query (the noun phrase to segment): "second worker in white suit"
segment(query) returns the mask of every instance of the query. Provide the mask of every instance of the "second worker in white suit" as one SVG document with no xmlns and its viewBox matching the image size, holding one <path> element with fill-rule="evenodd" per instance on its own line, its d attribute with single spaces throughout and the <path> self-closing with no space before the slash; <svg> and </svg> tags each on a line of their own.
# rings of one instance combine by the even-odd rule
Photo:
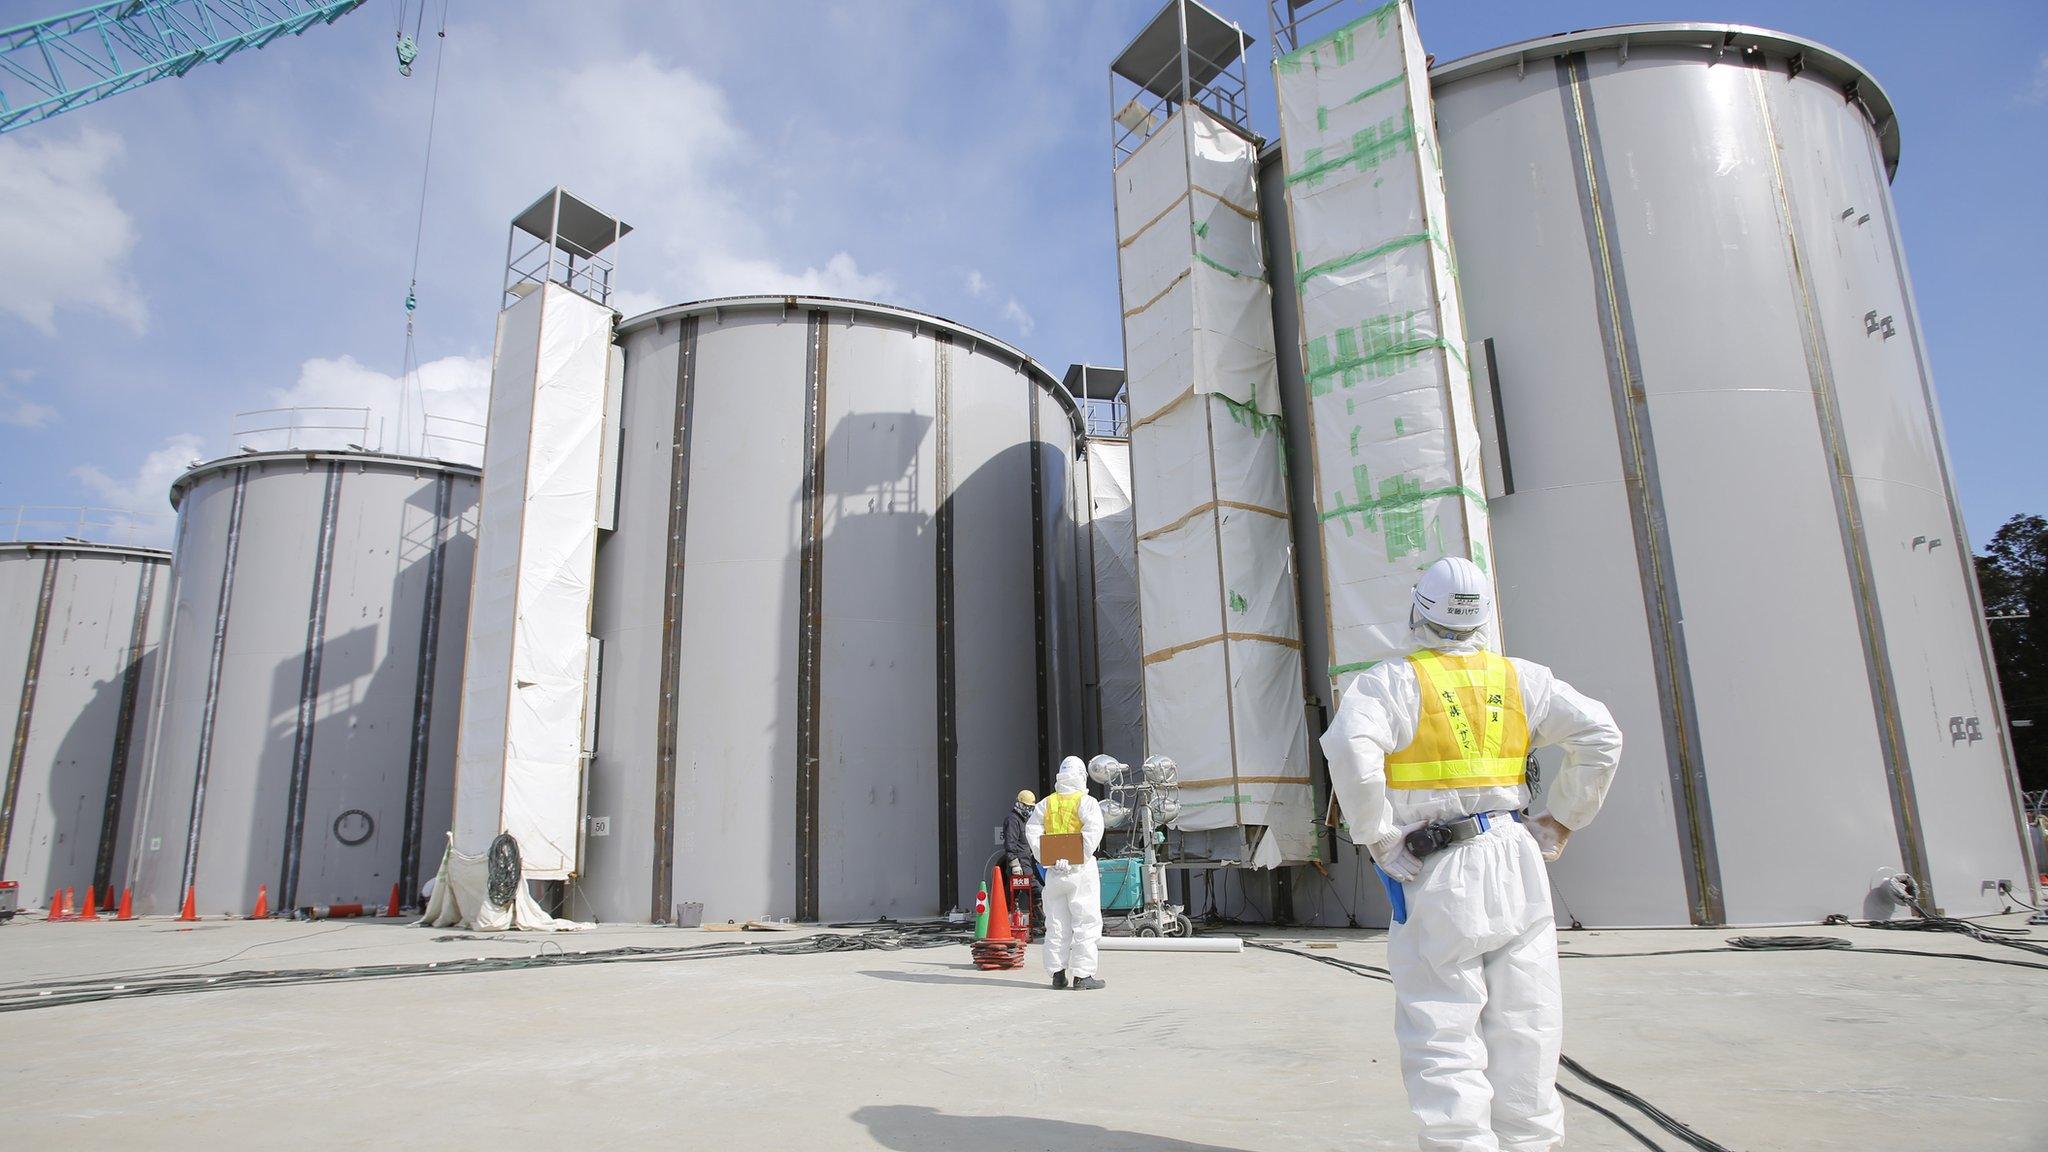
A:
<svg viewBox="0 0 2048 1152">
<path fill-rule="evenodd" d="M 1555 1084 L 1564 1021 L 1551 896 L 1545 865 L 1599 810 L 1620 757 L 1621 735 L 1605 705 L 1581 695 L 1541 665 L 1488 652 L 1483 641 L 1492 616 L 1491 585 L 1471 560 L 1446 557 L 1425 571 L 1414 593 L 1412 655 L 1376 664 L 1351 682 L 1321 743 L 1352 841 L 1367 849 L 1388 879 L 1397 910 L 1388 945 L 1403 1074 L 1424 1152 L 1535 1152 L 1555 1148 L 1563 1137 L 1562 1110 Z M 1530 799 L 1524 764 L 1530 747 L 1562 746 L 1563 762 L 1546 796 L 1546 812 L 1521 820 Z"/>
<path fill-rule="evenodd" d="M 1099 802 L 1088 794 L 1085 764 L 1076 756 L 1063 759 L 1056 776 L 1054 792 L 1034 806 L 1025 828 L 1032 854 L 1046 867 L 1043 895 L 1045 930 L 1044 957 L 1054 988 L 1095 989 L 1105 986 L 1097 976 L 1097 955 L 1102 926 L 1099 874 L 1094 855 L 1104 835 L 1104 822 Z M 1046 834 L 1078 833 L 1082 838 L 1083 861 L 1072 864 L 1045 863 L 1042 840 Z"/>
</svg>

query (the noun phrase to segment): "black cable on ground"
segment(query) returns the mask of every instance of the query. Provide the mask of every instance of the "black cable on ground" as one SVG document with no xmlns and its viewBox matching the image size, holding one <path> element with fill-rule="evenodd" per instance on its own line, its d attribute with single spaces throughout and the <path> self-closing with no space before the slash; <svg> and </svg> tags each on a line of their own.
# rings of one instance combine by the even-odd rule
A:
<svg viewBox="0 0 2048 1152">
<path fill-rule="evenodd" d="M 186 994 L 239 988 L 296 986 L 442 975 L 514 971 L 622 962 L 664 962 L 749 955 L 804 955 L 852 951 L 921 949 L 968 943 L 972 933 L 949 925 L 882 925 L 854 935 L 815 934 L 788 941 L 756 943 L 734 940 L 671 948 L 636 946 L 576 952 L 560 951 L 530 955 L 316 969 L 246 970 L 216 975 L 163 975 L 126 979 L 101 978 L 34 982 L 0 987 L 0 1013 L 153 996 Z"/>
<path fill-rule="evenodd" d="M 1665 1152 L 1662 1148 L 1620 1115 L 1565 1085 L 1559 1084 L 1557 1088 L 1560 1094 L 1601 1115 L 1622 1129 L 1645 1147 L 1655 1152 Z"/>
<path fill-rule="evenodd" d="M 1667 1132 L 1702 1152 L 1731 1152 L 1727 1147 L 1699 1133 L 1633 1092 L 1592 1073 L 1581 1064 L 1567 1055 L 1560 1054 L 1560 1065 L 1586 1081 L 1636 1109 Z"/>
<path fill-rule="evenodd" d="M 1729 938 L 1727 942 L 1732 949 L 1747 951 L 1853 950 L 1854 944 L 1845 938 L 1822 936 L 1788 936 L 1740 936 Z"/>
<path fill-rule="evenodd" d="M 1636 1109 L 1658 1126 L 1701 1152 L 1732 1152 L 1726 1146 L 1704 1136 L 1636 1094 L 1592 1073 L 1572 1058 L 1560 1054 L 1560 1065 L 1586 1081 Z M 1386 983 L 1393 983 L 1388 969 L 1296 950 L 1269 943 L 1248 941 L 1246 946 L 1308 959 Z M 1658 1146 L 1610 1111 L 1594 1104 L 1560 1084 L 1559 1091 L 1590 1107 L 1626 1130 L 1640 1142 L 1653 1149 Z"/>
<path fill-rule="evenodd" d="M 2028 939 L 2028 929 L 1980 925 L 1958 918 L 1931 914 L 1917 904 L 1910 905 L 1917 918 L 1900 920 L 1869 920 L 1855 921 L 1840 915 L 1830 915 L 1822 923 L 1883 930 L 1951 932 L 1964 935 L 1980 942 L 2014 948 L 2048 958 L 2048 947 Z"/>
</svg>

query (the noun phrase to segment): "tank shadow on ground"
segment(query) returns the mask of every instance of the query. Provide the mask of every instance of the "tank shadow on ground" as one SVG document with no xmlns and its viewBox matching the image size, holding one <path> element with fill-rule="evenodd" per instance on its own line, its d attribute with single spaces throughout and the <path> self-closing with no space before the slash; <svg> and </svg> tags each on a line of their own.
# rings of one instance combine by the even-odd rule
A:
<svg viewBox="0 0 2048 1152">
<path fill-rule="evenodd" d="M 1242 1150 L 1141 1133 L 1108 1129 L 1095 1125 L 1031 1117 L 947 1115 L 927 1106 L 864 1106 L 851 1114 L 881 1146 L 901 1152 L 954 1152 L 969 1148 L 984 1152 L 1218 1152 L 1238 1152 Z"/>
<path fill-rule="evenodd" d="M 901 982 L 932 984 L 954 984 L 980 987 L 1005 986 L 1035 989 L 1049 988 L 1049 984 L 1010 979 L 944 975 L 935 973 L 912 973 L 881 970 L 862 970 L 859 975 L 873 978 Z"/>
</svg>

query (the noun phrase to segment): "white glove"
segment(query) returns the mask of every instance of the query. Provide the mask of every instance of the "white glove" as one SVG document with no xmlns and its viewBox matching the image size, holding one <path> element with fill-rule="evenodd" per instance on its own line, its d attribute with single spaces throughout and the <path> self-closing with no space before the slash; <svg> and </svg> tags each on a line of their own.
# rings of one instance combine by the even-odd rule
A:
<svg viewBox="0 0 2048 1152">
<path fill-rule="evenodd" d="M 1573 830 L 1571 830 L 1546 813 L 1531 817 L 1526 821 L 1525 826 L 1536 843 L 1546 863 L 1558 861 Z"/>
<path fill-rule="evenodd" d="M 1423 826 L 1423 822 L 1416 822 L 1402 827 L 1368 846 L 1368 850 L 1376 864 L 1390 877 L 1401 883 L 1413 882 L 1421 871 L 1421 859 L 1406 847 L 1405 839 L 1408 833 Z"/>
</svg>

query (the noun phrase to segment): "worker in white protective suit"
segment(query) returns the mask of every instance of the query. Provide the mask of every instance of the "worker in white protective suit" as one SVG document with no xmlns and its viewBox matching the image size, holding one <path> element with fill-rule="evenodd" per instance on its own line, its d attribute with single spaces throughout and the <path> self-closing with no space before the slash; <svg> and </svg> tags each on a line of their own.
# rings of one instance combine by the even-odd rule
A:
<svg viewBox="0 0 2048 1152">
<path fill-rule="evenodd" d="M 1102 927 L 1099 874 L 1094 855 L 1104 835 L 1104 822 L 1099 802 L 1087 793 L 1085 764 L 1077 757 L 1067 756 L 1058 769 L 1054 792 L 1034 806 L 1025 826 L 1032 855 L 1046 868 L 1043 896 L 1045 931 L 1044 958 L 1054 989 L 1092 990 L 1106 986 L 1097 974 L 1098 945 Z M 1082 863 L 1047 863 L 1040 845 L 1047 834 L 1080 833 L 1084 850 Z"/>
<path fill-rule="evenodd" d="M 1351 840 L 1367 849 L 1386 880 L 1397 915 L 1389 934 L 1389 960 L 1396 996 L 1395 1025 L 1409 1100 L 1422 1126 L 1419 1145 L 1424 1150 L 1536 1152 L 1562 1141 L 1562 1110 L 1555 1083 L 1563 1031 L 1551 890 L 1543 863 L 1557 859 L 1570 835 L 1596 816 L 1618 763 L 1622 736 L 1605 706 L 1576 692 L 1544 666 L 1495 654 L 1485 647 L 1493 606 L 1488 578 L 1470 561 L 1452 556 L 1428 567 L 1415 588 L 1411 622 L 1416 650 L 1406 659 L 1380 662 L 1353 680 L 1321 742 Z M 1561 746 L 1564 760 L 1548 792 L 1545 813 L 1527 817 L 1526 755 L 1531 747 Z"/>
</svg>

